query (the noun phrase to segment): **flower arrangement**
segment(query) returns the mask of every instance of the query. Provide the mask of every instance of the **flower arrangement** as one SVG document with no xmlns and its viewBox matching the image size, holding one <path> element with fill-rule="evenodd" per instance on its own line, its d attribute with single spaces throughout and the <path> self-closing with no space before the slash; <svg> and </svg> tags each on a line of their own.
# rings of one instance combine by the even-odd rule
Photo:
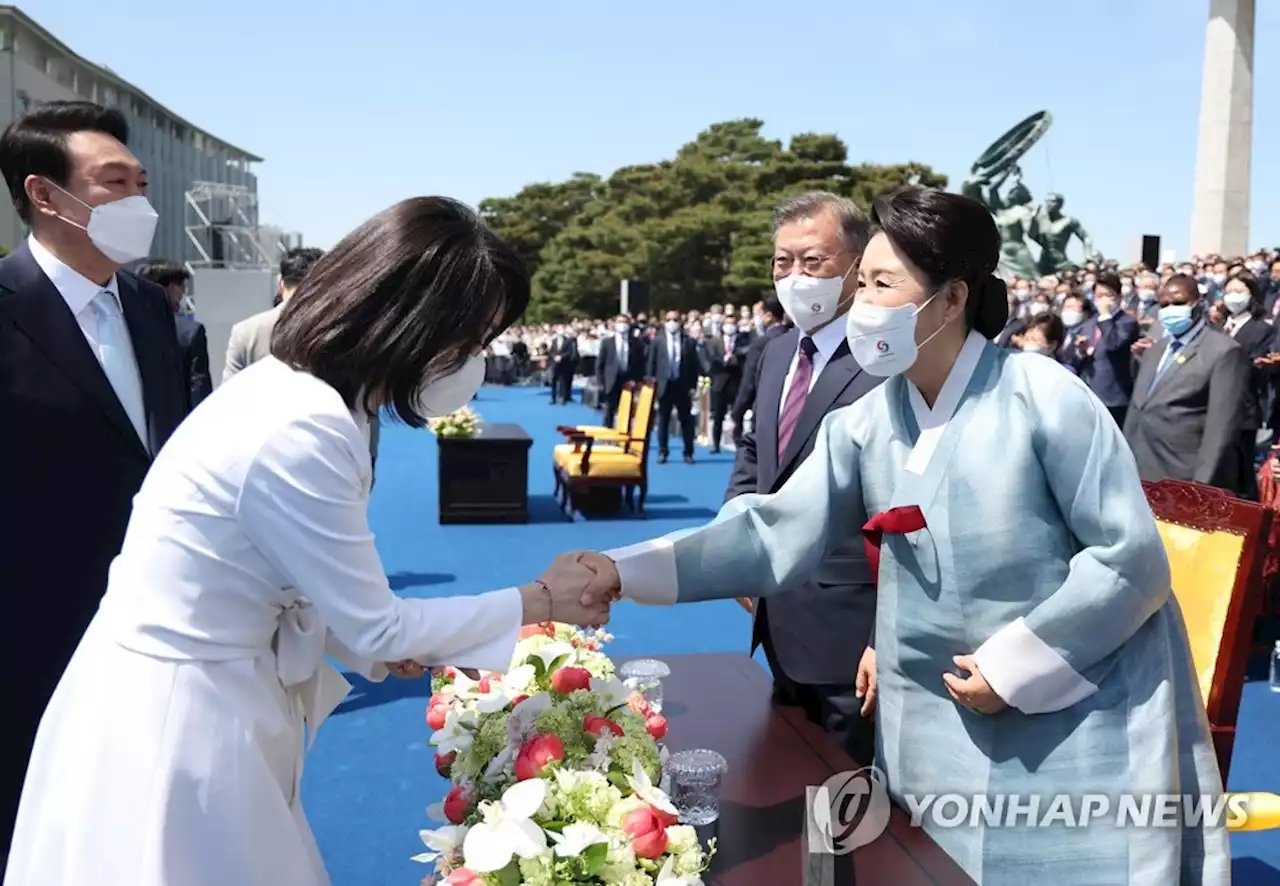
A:
<svg viewBox="0 0 1280 886">
<path fill-rule="evenodd" d="M 419 834 L 429 850 L 413 860 L 434 865 L 434 873 L 423 882 L 442 886 L 700 886 L 715 845 L 704 851 L 692 827 L 677 825 L 677 811 L 660 787 L 665 752 L 658 744 L 667 732 L 667 721 L 616 678 L 612 661 L 600 651 L 611 635 L 552 624 L 525 628 L 508 672 L 473 679 L 451 668 L 434 678 L 427 714 L 437 770 L 453 783 L 444 800 L 427 811 L 448 825 Z"/>
<path fill-rule="evenodd" d="M 481 423 L 480 416 L 468 407 L 463 408 L 444 416 L 427 420 L 429 429 L 439 437 L 460 438 L 468 438 L 474 436 Z"/>
</svg>

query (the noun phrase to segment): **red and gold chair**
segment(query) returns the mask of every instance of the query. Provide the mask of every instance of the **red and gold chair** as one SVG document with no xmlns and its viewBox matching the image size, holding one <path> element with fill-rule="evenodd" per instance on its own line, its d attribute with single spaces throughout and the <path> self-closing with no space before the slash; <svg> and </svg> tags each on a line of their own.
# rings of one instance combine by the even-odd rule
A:
<svg viewBox="0 0 1280 886">
<path fill-rule="evenodd" d="M 649 446 L 654 414 L 656 386 L 652 380 L 647 380 L 634 387 L 628 432 L 593 427 L 590 433 L 580 432 L 569 434 L 570 442 L 556 446 L 553 454 L 556 494 L 561 506 L 572 516 L 591 495 L 599 490 L 615 488 L 621 491 L 629 507 L 642 513 L 647 495 L 647 471 Z"/>
</svg>

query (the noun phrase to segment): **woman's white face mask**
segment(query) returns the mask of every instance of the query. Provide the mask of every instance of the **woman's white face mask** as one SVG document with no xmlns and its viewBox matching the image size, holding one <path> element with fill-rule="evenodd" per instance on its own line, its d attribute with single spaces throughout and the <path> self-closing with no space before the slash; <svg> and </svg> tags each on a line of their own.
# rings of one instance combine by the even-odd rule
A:
<svg viewBox="0 0 1280 886">
<path fill-rule="evenodd" d="M 895 307 L 881 307 L 856 299 L 848 312 L 846 322 L 846 335 L 853 357 L 867 374 L 886 378 L 901 374 L 910 368 L 917 359 L 918 351 L 938 335 L 947 324 L 942 324 L 917 345 L 916 330 L 918 316 L 946 287 L 931 294 L 921 305 L 910 303 Z"/>
<path fill-rule="evenodd" d="M 484 383 L 486 362 L 483 355 L 476 354 L 471 356 L 459 370 L 425 384 L 419 391 L 417 401 L 417 412 L 428 419 L 446 416 L 468 405 L 474 398 Z"/>
</svg>

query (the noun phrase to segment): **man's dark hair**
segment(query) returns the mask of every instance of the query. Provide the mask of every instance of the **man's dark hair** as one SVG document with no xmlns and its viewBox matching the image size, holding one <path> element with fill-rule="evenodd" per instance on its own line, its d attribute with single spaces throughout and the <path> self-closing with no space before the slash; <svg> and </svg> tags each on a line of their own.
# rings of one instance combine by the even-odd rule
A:
<svg viewBox="0 0 1280 886">
<path fill-rule="evenodd" d="M 289 250 L 281 260 L 279 268 L 280 277 L 283 285 L 292 289 L 300 284 L 309 271 L 324 255 L 323 250 L 312 247 L 297 247 Z"/>
<path fill-rule="evenodd" d="M 776 322 L 781 323 L 785 322 L 787 318 L 785 310 L 776 295 L 770 295 L 765 298 L 762 303 L 762 307 L 763 311 L 772 317 Z"/>
<path fill-rule="evenodd" d="M 1048 312 L 1029 318 L 1024 334 L 1037 329 L 1041 331 L 1050 349 L 1055 352 L 1064 345 L 1066 337 L 1066 330 L 1064 322 L 1057 314 Z"/>
<path fill-rule="evenodd" d="M 174 284 L 186 285 L 191 280 L 191 273 L 182 265 L 177 263 L 165 261 L 158 261 L 144 264 L 136 271 L 138 276 L 164 287 Z"/>
<path fill-rule="evenodd" d="M 109 135 L 124 144 L 128 142 L 129 132 L 127 120 L 120 111 L 84 101 L 53 101 L 41 105 L 11 122 L 0 138 L 0 168 L 19 217 L 29 225 L 31 218 L 31 205 L 25 189 L 25 180 L 32 175 L 41 176 L 61 186 L 66 186 L 71 173 L 71 160 L 67 148 L 68 137 L 78 132 L 96 131 Z"/>
<path fill-rule="evenodd" d="M 1098 273 L 1095 279 L 1095 286 L 1101 285 L 1112 291 L 1116 296 L 1120 296 L 1122 290 L 1122 286 L 1119 276 L 1115 273 L 1111 271 L 1105 271 Z"/>
<path fill-rule="evenodd" d="M 360 406 L 370 413 L 390 403 L 403 421 L 414 427 L 424 427 L 428 417 L 419 411 L 418 394 L 422 385 L 461 369 L 473 355 L 524 314 L 530 297 L 530 279 L 517 253 L 484 225 L 470 209 L 447 198 L 423 197 L 402 201 L 364 223 L 323 256 L 283 306 L 273 333 L 271 353 L 284 363 L 311 373 L 336 389 L 350 408 Z"/>
</svg>

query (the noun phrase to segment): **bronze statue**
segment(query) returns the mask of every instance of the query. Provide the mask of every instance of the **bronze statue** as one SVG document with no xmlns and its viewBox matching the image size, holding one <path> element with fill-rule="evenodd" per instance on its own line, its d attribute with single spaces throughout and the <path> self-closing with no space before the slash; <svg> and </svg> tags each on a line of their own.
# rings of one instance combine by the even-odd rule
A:
<svg viewBox="0 0 1280 886">
<path fill-rule="evenodd" d="M 1052 122 L 1051 114 L 1042 110 L 1020 122 L 989 146 L 974 164 L 962 185 L 962 193 L 985 204 L 991 211 L 1002 236 L 1002 251 L 999 272 L 1004 277 L 1031 277 L 1053 274 L 1075 264 L 1067 256 L 1067 248 L 1073 237 L 1081 240 L 1086 259 L 1097 259 L 1090 238 L 1079 220 L 1062 213 L 1063 199 L 1060 194 L 1048 194 L 1043 206 L 1033 207 L 1033 197 L 1022 181 L 1019 161 L 1046 133 Z M 1040 247 L 1039 258 L 1033 257 L 1028 240 Z M 1008 193 L 1000 192 L 1007 183 Z"/>
</svg>

